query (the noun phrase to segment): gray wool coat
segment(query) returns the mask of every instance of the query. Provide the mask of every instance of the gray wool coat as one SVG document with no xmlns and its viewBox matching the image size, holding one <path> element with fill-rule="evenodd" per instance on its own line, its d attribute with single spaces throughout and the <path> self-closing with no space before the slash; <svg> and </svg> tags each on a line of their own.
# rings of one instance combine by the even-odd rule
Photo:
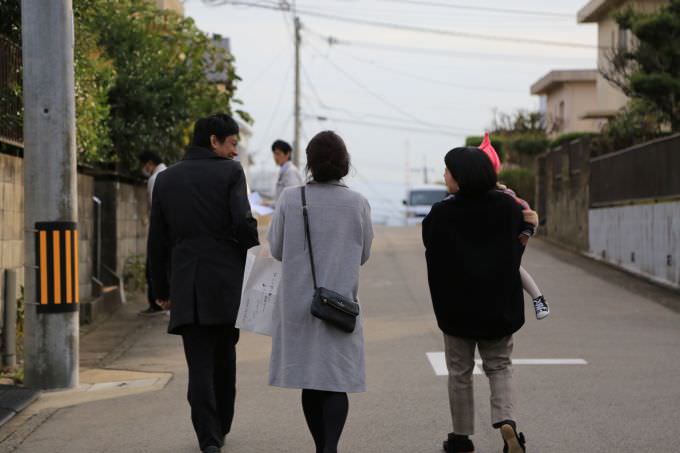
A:
<svg viewBox="0 0 680 453">
<path fill-rule="evenodd" d="M 299 185 L 284 190 L 272 220 L 268 235 L 272 256 L 283 263 L 283 270 L 274 317 L 275 328 L 272 337 L 272 352 L 270 364 L 270 385 L 281 387 L 342 392 L 362 392 L 366 390 L 362 314 L 358 316 L 355 332 L 348 334 L 311 315 L 310 310 L 314 289 L 304 227 Z M 318 284 L 341 294 L 358 300 L 359 267 L 368 261 L 373 235 L 369 204 L 363 196 L 339 182 L 328 183 L 311 183 L 307 185 L 307 200 L 311 234 Z"/>
</svg>

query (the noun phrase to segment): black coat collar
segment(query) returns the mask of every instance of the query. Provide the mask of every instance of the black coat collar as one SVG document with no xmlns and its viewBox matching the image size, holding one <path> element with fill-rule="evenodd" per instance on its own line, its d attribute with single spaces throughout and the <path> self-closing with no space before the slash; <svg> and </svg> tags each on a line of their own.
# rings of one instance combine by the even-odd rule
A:
<svg viewBox="0 0 680 453">
<path fill-rule="evenodd" d="M 192 145 L 189 145 L 186 150 L 183 160 L 209 159 L 224 159 L 211 150 L 206 148 L 201 147 Z"/>
</svg>

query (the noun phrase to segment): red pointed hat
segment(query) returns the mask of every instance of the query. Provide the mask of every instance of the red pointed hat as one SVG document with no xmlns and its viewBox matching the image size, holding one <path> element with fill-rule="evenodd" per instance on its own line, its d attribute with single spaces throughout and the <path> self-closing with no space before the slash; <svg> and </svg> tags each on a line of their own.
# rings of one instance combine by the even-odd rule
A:
<svg viewBox="0 0 680 453">
<path fill-rule="evenodd" d="M 489 137 L 489 133 L 485 131 L 485 135 L 483 140 L 479 147 L 489 158 L 496 173 L 499 173 L 501 169 L 501 164 L 500 159 L 496 151 L 492 145 Z"/>
</svg>

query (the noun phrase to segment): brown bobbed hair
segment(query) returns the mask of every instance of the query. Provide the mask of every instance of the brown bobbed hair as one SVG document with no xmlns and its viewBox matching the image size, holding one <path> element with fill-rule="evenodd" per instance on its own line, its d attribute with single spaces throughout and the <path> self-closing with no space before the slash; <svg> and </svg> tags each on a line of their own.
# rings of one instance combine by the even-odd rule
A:
<svg viewBox="0 0 680 453">
<path fill-rule="evenodd" d="M 306 149 L 307 163 L 307 171 L 310 172 L 314 181 L 322 183 L 341 179 L 349 173 L 350 161 L 350 157 L 345 144 L 341 137 L 332 131 L 324 131 L 315 135 L 309 143 Z"/>
</svg>

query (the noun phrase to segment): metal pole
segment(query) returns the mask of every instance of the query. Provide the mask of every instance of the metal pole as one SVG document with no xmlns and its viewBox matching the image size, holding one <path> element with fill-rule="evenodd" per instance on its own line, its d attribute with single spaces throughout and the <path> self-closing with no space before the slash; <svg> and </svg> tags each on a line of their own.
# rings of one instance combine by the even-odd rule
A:
<svg viewBox="0 0 680 453">
<path fill-rule="evenodd" d="M 3 319 L 4 325 L 2 333 L 2 363 L 3 367 L 15 368 L 16 364 L 16 333 L 17 311 L 17 277 L 16 270 L 6 270 L 3 276 L 5 280 L 5 289 L 4 293 L 5 307 L 3 315 Z"/>
<path fill-rule="evenodd" d="M 300 53 L 301 35 L 300 37 L 301 23 L 299 17 L 295 16 L 294 18 L 295 32 L 295 83 L 294 116 L 294 163 L 299 169 L 301 158 L 300 134 L 301 122 L 300 93 Z"/>
<path fill-rule="evenodd" d="M 25 382 L 27 387 L 38 389 L 72 388 L 78 386 L 79 340 L 79 318 L 76 304 L 66 305 L 69 299 L 57 295 L 66 287 L 75 292 L 77 301 L 77 271 L 75 280 L 66 279 L 65 275 L 74 275 L 74 268 L 61 264 L 60 259 L 77 263 L 77 231 L 72 223 L 68 234 L 63 230 L 63 242 L 58 241 L 60 225 L 77 221 L 74 80 L 74 26 L 71 0 L 53 0 L 46 2 L 21 0 L 23 57 L 24 125 L 25 249 Z M 56 231 L 47 230 L 45 236 L 49 249 L 40 245 L 39 252 L 56 256 L 45 260 L 36 256 L 37 222 L 52 222 Z M 40 272 L 49 269 L 38 285 L 36 269 Z M 70 248 L 58 249 L 68 243 L 74 247 Z M 51 307 L 53 311 L 44 311 L 44 307 Z"/>
<path fill-rule="evenodd" d="M 101 200 L 97 197 L 93 195 L 93 201 L 96 206 L 96 231 L 95 235 L 96 241 L 96 254 L 95 258 L 96 260 L 95 269 L 96 274 L 96 279 L 101 282 L 102 277 L 101 274 L 101 268 L 102 264 L 101 260 L 102 248 L 102 204 Z"/>
</svg>

